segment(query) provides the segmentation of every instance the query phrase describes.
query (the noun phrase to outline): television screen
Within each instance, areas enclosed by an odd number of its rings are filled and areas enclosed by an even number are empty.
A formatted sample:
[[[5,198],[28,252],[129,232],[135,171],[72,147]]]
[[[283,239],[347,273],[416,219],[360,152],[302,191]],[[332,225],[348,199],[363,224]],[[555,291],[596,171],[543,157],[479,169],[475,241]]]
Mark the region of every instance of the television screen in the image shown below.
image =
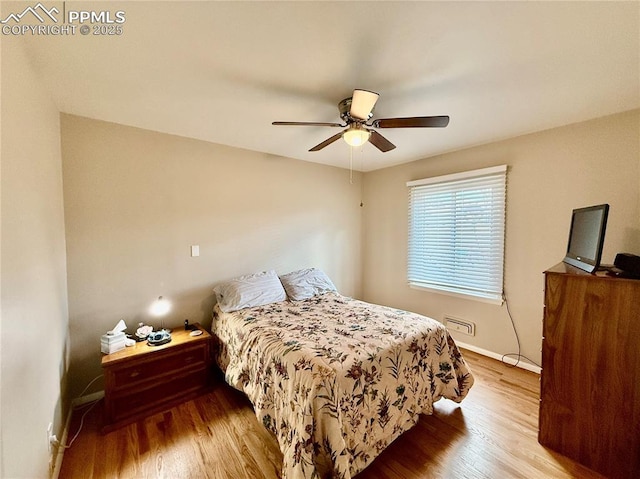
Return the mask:
[[[593,272],[597,270],[600,264],[609,207],[607,203],[573,210],[567,251],[564,262],[589,272]]]

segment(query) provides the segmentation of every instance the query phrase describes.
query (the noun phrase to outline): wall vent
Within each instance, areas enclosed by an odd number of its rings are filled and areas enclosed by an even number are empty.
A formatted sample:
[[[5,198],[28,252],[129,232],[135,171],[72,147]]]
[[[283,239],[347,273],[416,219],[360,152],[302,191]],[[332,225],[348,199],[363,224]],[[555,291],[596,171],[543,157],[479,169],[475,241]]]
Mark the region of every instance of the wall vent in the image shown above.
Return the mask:
[[[446,315],[444,317],[444,324],[450,331],[454,331],[459,332],[471,336],[475,336],[475,324],[472,322]]]

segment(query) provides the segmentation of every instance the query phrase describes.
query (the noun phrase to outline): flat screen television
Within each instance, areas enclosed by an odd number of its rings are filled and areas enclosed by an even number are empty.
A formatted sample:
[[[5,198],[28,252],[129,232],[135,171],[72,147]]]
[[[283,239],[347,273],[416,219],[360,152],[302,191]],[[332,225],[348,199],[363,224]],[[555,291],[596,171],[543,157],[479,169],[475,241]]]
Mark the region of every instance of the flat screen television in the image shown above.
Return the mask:
[[[603,204],[573,210],[572,215],[570,231],[566,255],[563,261],[566,263],[591,273],[595,272],[600,265],[609,208],[609,204]]]

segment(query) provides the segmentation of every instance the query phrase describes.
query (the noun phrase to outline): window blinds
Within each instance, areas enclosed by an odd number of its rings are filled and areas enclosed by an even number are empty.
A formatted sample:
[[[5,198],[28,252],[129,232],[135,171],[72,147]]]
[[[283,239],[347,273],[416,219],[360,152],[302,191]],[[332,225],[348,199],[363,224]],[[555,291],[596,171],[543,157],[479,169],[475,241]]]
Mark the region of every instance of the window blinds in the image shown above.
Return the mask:
[[[498,302],[502,301],[505,215],[506,179],[506,165],[409,182],[409,217],[408,280],[410,285],[476,297]]]

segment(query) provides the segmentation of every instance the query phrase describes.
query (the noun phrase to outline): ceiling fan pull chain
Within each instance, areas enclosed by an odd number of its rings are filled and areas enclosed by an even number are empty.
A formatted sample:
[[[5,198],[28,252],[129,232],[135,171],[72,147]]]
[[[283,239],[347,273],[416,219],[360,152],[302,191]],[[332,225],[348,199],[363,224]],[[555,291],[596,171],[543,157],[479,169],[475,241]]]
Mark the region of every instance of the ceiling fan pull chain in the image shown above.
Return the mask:
[[[352,186],[353,182],[353,148],[355,148],[351,146],[349,147],[350,153],[350,183]]]

